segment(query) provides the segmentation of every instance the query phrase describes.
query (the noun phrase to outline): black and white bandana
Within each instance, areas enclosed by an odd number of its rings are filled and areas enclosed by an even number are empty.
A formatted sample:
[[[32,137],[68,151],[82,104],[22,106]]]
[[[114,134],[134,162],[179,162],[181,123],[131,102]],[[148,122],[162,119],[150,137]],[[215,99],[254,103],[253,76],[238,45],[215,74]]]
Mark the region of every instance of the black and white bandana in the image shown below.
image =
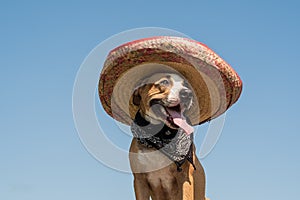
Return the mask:
[[[170,128],[164,124],[151,124],[143,118],[139,112],[137,112],[135,119],[131,126],[131,130],[133,135],[137,139],[139,143],[147,147],[153,147],[157,149],[167,156],[171,160],[177,165],[177,170],[181,172],[181,167],[187,159],[195,168],[192,157],[193,151],[193,134],[186,135],[181,128],[177,129],[178,130]]]

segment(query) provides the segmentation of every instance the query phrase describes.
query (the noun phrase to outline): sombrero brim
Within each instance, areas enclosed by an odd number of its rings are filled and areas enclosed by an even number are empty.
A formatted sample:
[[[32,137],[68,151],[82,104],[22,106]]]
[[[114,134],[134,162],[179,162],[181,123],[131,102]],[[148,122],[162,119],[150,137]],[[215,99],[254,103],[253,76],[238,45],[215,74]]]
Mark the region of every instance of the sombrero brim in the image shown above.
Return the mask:
[[[135,88],[139,85],[140,81],[152,74],[161,72],[172,73],[176,72],[185,78],[190,85],[194,93],[194,102],[191,108],[187,113],[187,115],[191,121],[192,125],[198,125],[217,117],[223,113],[238,100],[242,90],[242,81],[236,72],[222,59],[214,52],[206,46],[196,41],[190,39],[177,37],[162,36],[137,40],[118,47],[110,52],[105,62],[100,77],[98,90],[100,99],[104,109],[111,117],[130,126],[135,115],[139,108],[133,104],[131,98]]]

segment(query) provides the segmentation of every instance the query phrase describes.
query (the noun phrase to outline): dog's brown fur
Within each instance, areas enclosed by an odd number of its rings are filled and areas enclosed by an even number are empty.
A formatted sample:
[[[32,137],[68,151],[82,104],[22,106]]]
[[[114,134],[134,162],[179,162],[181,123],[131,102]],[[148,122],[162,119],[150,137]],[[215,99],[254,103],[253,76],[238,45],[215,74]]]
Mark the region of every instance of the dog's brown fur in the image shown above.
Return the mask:
[[[173,163],[161,169],[144,173],[134,173],[134,186],[136,198],[138,200],[149,200],[150,195],[153,200],[205,200],[205,176],[204,171],[199,161],[196,157],[193,151],[193,160],[196,167],[196,171],[190,162],[185,162],[182,167],[182,171],[180,172],[177,171],[177,166]],[[142,145],[138,143],[136,139],[133,139],[132,144],[131,142],[130,152],[138,154],[142,153],[146,153],[157,150],[153,148],[147,148]],[[130,156],[130,161],[131,167],[133,171],[143,171],[145,168],[144,164],[140,162],[138,158]],[[150,158],[148,159],[154,161],[159,161],[163,162],[167,158],[162,154],[158,155],[153,155],[157,158]],[[154,165],[157,163],[149,163],[149,165]]]
[[[151,200],[205,200],[205,173],[199,161],[195,155],[195,148],[193,148],[193,159],[196,169],[196,171],[190,162],[186,161],[182,166],[182,172],[177,171],[177,167],[175,163],[171,161],[163,154],[156,149],[147,147],[141,144],[134,138],[131,144],[129,158],[134,177],[134,187],[136,198],[138,200],[149,200],[151,195]],[[147,83],[140,86],[135,92],[132,98],[134,104],[139,105],[141,114],[154,122],[161,119],[155,117],[150,111],[150,101],[153,99],[164,99],[170,92],[170,88],[172,85],[172,79],[170,82],[167,86],[158,84],[162,79],[171,79],[170,77],[163,74],[157,74],[150,77]]]

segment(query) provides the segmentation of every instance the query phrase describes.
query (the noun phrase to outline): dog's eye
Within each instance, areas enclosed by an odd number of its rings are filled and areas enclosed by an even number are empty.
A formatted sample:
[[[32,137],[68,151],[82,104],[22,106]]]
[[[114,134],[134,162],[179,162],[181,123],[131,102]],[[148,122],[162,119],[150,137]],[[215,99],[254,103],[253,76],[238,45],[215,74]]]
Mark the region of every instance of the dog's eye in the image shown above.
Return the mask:
[[[165,85],[163,86],[169,85],[169,81],[167,80],[162,80],[160,83],[160,85]]]
[[[188,82],[184,81],[183,84],[183,86],[188,87],[189,87],[189,86]]]

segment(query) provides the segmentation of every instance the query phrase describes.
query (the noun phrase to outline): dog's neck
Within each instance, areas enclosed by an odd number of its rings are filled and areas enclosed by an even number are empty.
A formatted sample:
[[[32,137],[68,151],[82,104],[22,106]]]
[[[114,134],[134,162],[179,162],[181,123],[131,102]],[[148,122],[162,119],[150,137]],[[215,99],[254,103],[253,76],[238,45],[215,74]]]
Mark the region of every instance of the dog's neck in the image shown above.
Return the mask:
[[[134,136],[138,141],[141,144],[148,148],[152,148],[153,147],[160,151],[172,160],[177,166],[177,170],[181,172],[181,165],[187,160],[195,167],[192,157],[193,153],[192,146],[193,140],[193,134],[188,135],[184,133],[184,132],[181,128],[177,129],[171,129],[166,125],[162,123],[158,124],[152,124],[148,121],[138,112],[136,113],[135,119],[131,126],[131,130]]]

